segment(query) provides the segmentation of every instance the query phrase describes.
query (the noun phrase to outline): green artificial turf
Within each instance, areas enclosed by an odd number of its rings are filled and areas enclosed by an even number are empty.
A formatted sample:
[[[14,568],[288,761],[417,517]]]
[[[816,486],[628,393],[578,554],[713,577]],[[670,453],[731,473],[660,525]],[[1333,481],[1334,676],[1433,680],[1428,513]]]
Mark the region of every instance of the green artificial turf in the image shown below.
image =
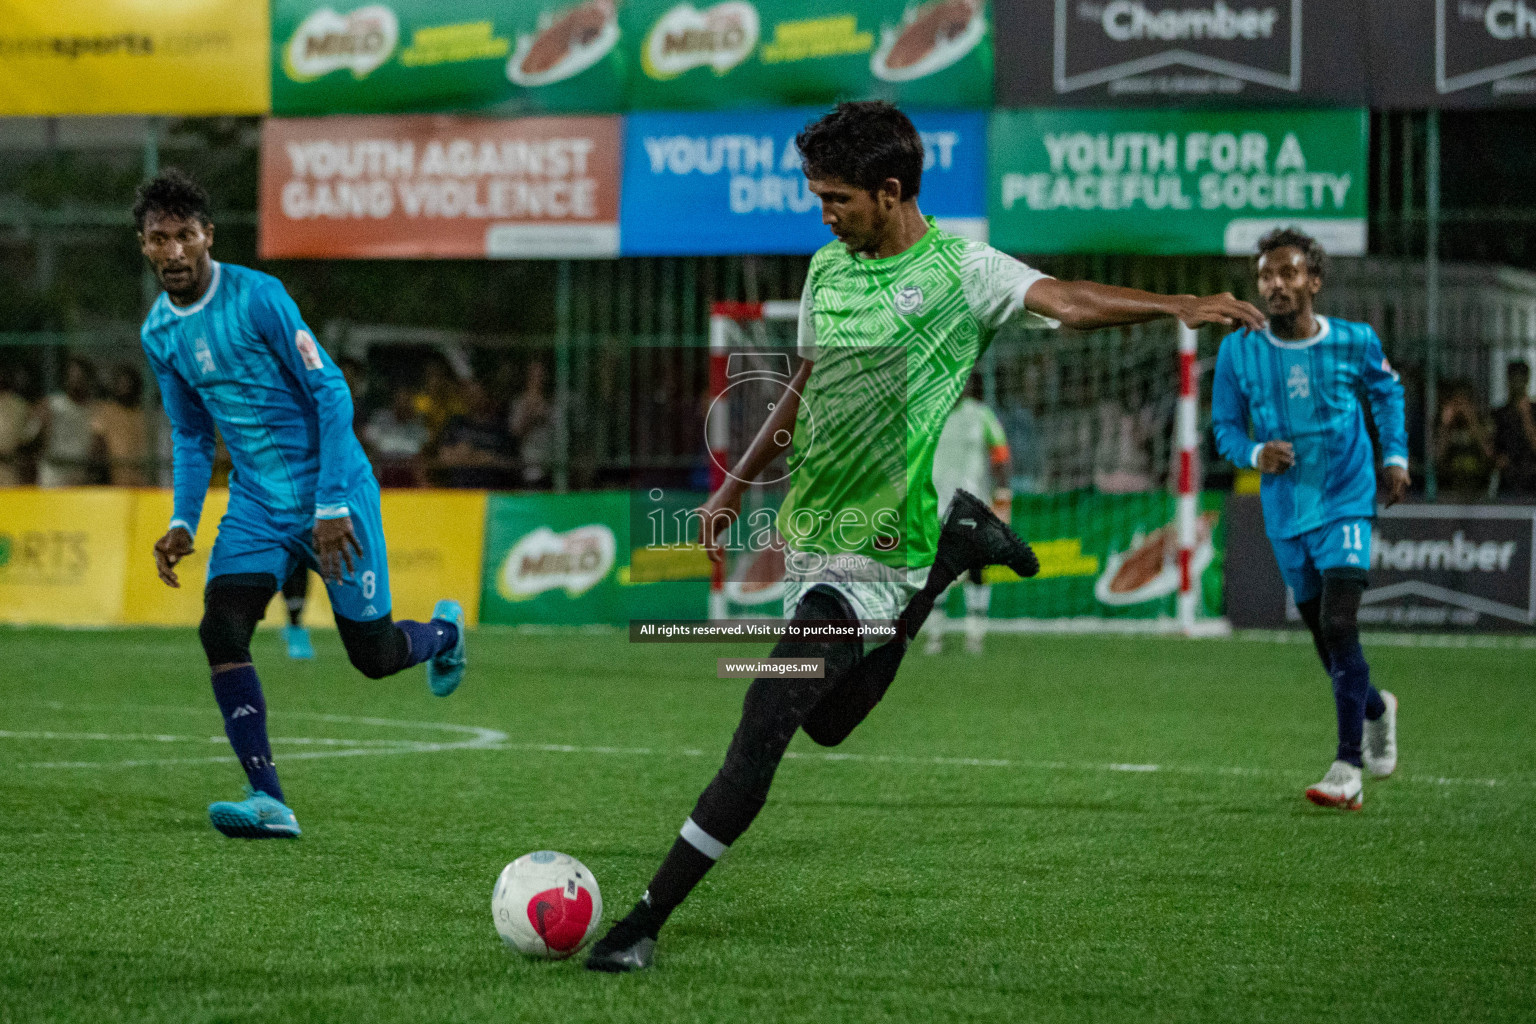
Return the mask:
[[[597,874],[610,921],[632,904],[720,761],[746,684],[713,678],[717,655],[763,653],[760,648],[629,644],[619,632],[477,632],[464,688],[446,701],[429,697],[420,671],[372,682],[349,669],[334,634],[317,634],[317,662],[287,663],[272,633],[256,639],[282,780],[306,834],[296,842],[227,840],[209,828],[204,805],[240,793],[193,631],[0,631],[0,1021],[556,1021],[1528,1021],[1536,1014],[1536,651],[1367,647],[1378,683],[1400,694],[1402,762],[1396,778],[1367,784],[1363,813],[1323,812],[1301,797],[1332,759],[1332,694],[1308,644],[1139,638],[993,636],[986,657],[912,655],[886,701],[833,757],[797,736],[763,815],[664,930],[653,973],[615,978],[508,954],[493,931],[488,898],[500,867],[525,851],[552,847],[578,856]]]

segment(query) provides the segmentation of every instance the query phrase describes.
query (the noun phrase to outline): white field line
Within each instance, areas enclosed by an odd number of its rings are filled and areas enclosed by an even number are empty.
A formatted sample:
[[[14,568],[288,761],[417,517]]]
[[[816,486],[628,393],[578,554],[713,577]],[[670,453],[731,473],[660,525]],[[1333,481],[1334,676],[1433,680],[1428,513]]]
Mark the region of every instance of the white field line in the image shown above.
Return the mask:
[[[509,743],[506,732],[482,727],[288,711],[283,716],[341,724],[446,731],[466,737],[455,741],[401,740],[363,740],[305,737],[272,737],[274,746],[315,746],[324,748],[283,753],[283,761],[409,753],[428,753],[461,750],[510,751],[590,756],[705,757],[712,753],[698,748],[666,749],[548,743]],[[1252,767],[1110,762],[1078,762],[928,755],[879,754],[830,751],[787,751],[784,759],[814,763],[838,763],[1004,769],[1045,772],[1108,772],[1145,775],[1164,773],[1181,775],[1255,777],[1295,781],[1298,771]],[[0,739],[43,740],[224,743],[224,737],[191,737],[160,734],[119,734],[0,730]],[[20,763],[16,768],[55,769],[158,766],[233,762],[232,754],[214,756],[93,761],[51,761]],[[1536,779],[1461,778],[1426,774],[1397,774],[1394,780],[1425,785],[1488,788],[1505,787],[1536,788]],[[208,709],[168,708],[134,708],[138,711],[154,710],[205,715]]]
[[[365,740],[323,737],[272,737],[272,743],[280,749],[289,745],[319,748],[282,753],[283,761],[497,748],[508,738],[501,730],[455,724],[415,722],[366,717],[284,711],[283,718],[302,718],[326,723],[445,732],[464,737],[446,742],[413,738]],[[44,741],[85,741],[226,744],[224,736],[200,737],[159,734],[110,734],[102,733],[0,730],[0,739]],[[138,758],[115,761],[41,761],[16,764],[17,768],[88,768],[161,766],[233,762],[233,754],[224,753],[211,756],[160,758]],[[207,715],[207,708],[136,708],[132,710]],[[57,702],[48,702],[49,707],[63,709]]]

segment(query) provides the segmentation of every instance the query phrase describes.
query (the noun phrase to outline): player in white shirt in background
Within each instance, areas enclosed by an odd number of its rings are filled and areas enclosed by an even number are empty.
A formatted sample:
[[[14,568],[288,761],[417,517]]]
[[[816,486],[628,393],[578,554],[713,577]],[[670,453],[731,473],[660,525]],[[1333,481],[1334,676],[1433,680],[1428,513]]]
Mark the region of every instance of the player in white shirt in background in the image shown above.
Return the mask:
[[[982,382],[979,374],[972,374],[943,428],[935,452],[933,476],[940,511],[946,510],[956,489],[964,489],[975,495],[991,494],[993,512],[1006,523],[1010,521],[1012,500],[1011,480],[1011,457],[1002,427],[995,413],[982,401]],[[964,585],[966,650],[970,653],[981,654],[987,629],[991,587],[973,571]],[[947,594],[936,602],[926,633],[925,654],[941,654],[947,623],[945,616]]]

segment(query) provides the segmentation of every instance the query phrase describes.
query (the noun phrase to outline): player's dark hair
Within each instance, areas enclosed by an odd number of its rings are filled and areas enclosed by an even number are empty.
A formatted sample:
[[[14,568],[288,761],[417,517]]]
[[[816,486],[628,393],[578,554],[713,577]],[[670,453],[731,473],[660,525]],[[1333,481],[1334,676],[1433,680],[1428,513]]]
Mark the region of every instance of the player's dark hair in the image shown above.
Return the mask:
[[[921,138],[909,118],[892,104],[884,101],[841,102],[834,110],[809,125],[796,136],[796,145],[802,156],[807,177],[840,180],[874,194],[887,179],[894,178],[900,183],[902,200],[912,199],[919,195],[924,156]]]
[[[139,186],[132,212],[136,228],[142,232],[147,215],[153,213],[187,219],[196,219],[205,226],[211,223],[209,215],[210,200],[206,191],[184,172],[176,168],[166,168],[155,178]]]
[[[1294,228],[1278,228],[1263,236],[1258,243],[1257,258],[1260,258],[1272,251],[1284,247],[1297,248],[1303,255],[1309,275],[1322,280],[1326,267],[1326,253],[1316,239]]]

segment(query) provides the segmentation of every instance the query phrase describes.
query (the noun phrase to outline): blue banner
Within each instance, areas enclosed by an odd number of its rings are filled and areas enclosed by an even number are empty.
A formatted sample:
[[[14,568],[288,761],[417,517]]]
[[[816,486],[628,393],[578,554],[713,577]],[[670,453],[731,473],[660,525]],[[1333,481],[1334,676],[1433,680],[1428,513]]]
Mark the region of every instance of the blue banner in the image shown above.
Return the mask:
[[[833,238],[821,221],[820,203],[808,189],[793,137],[822,110],[805,108],[754,112],[633,114],[625,117],[625,145],[620,217],[622,255],[810,254]],[[927,112],[910,114],[924,141],[926,156],[919,206],[949,231],[986,239],[986,116],[980,112]]]

